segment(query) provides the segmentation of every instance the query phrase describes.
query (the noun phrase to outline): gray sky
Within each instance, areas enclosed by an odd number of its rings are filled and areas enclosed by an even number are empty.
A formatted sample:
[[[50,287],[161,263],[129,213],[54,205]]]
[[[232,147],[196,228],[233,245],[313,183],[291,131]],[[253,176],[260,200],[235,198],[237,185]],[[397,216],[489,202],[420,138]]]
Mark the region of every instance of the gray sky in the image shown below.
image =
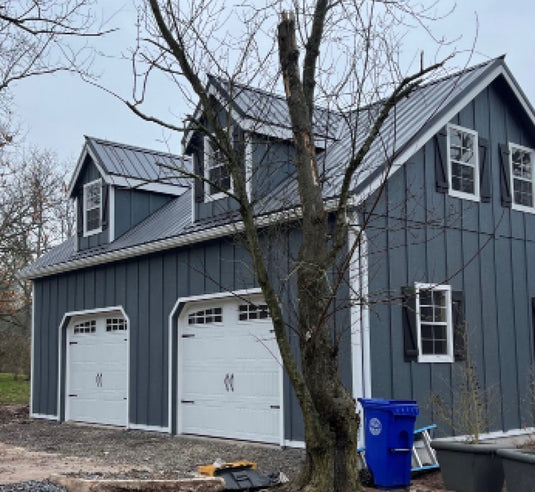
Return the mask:
[[[83,82],[75,75],[57,74],[21,81],[13,90],[15,101],[14,113],[26,136],[26,143],[55,151],[62,162],[68,162],[73,168],[83,145],[83,134],[150,148],[180,152],[180,137],[163,131],[156,125],[142,121],[119,101],[101,90]],[[434,28],[434,34],[456,40],[453,44],[461,54],[449,64],[452,68],[464,66],[477,32],[475,51],[471,56],[471,65],[506,53],[506,62],[531,103],[535,106],[535,0],[459,0],[454,12]],[[117,56],[135,43],[135,12],[129,1],[109,0],[103,3],[103,16],[109,16],[109,6],[113,5],[116,13],[111,23],[122,30],[109,36],[100,48],[110,54]],[[129,64],[113,57],[96,59],[94,70],[102,75],[102,83],[128,96],[131,90],[131,72]],[[187,109],[176,91],[160,85],[151,100],[150,111],[178,124]],[[407,39],[405,51],[412,56],[430,43],[426,38],[413,34]]]

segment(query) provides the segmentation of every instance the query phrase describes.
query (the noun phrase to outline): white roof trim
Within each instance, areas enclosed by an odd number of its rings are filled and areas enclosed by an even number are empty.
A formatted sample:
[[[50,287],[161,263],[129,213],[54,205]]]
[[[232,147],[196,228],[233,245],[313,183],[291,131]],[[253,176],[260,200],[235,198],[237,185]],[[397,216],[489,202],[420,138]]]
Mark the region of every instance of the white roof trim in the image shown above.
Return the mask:
[[[116,186],[128,188],[134,188],[139,190],[148,191],[170,194],[176,196],[181,196],[189,187],[185,185],[175,185],[158,182],[152,182],[140,179],[110,174],[108,177],[111,184]]]
[[[69,197],[72,195],[74,187],[78,178],[84,162],[87,155],[91,157],[93,162],[97,168],[102,178],[107,184],[111,183],[109,176],[103,169],[99,163],[95,156],[89,147],[86,142],[78,160],[76,167],[69,183],[68,192]]]
[[[418,137],[401,153],[396,157],[392,165],[388,174],[388,179],[399,169],[435,135],[442,128],[461,110],[485,88],[493,82],[498,76],[503,75],[511,88],[517,97],[535,126],[535,115],[533,109],[522,92],[518,90],[518,86],[510,74],[506,67],[502,62],[492,70],[468,91],[437,120],[434,124],[429,126],[424,133],[417,131]],[[355,197],[355,203],[360,203],[378,190],[385,177],[385,173],[383,172]]]

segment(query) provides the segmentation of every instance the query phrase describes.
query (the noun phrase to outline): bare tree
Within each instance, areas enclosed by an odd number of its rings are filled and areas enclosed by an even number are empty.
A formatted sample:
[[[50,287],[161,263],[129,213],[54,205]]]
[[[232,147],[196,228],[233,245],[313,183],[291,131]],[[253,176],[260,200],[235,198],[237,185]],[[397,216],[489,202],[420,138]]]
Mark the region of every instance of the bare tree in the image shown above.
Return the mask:
[[[23,156],[16,156],[2,162],[2,172],[0,178],[0,320],[4,322],[4,326],[10,325],[12,329],[27,336],[29,335],[29,312],[31,304],[31,295],[30,284],[17,278],[17,274],[23,268],[52,247],[70,236],[73,230],[74,218],[66,192],[66,170],[58,164],[55,155],[47,151],[38,151],[34,149]]]
[[[140,117],[178,131],[184,130],[182,125],[145,113],[142,104],[152,73],[158,71],[168,75],[182,93],[198,104],[195,112],[186,121],[187,132],[202,132],[223,158],[233,183],[232,191],[221,189],[219,183],[185,169],[179,171],[224,192],[237,202],[246,242],[256,276],[269,309],[282,359],[302,411],[305,427],[306,461],[296,487],[312,491],[353,491],[359,489],[356,454],[359,419],[353,397],[341,381],[338,360],[341,336],[335,329],[332,313],[339,289],[360,243],[360,232],[348,243],[349,216],[352,206],[352,192],[371,146],[385,138],[383,180],[387,177],[394,150],[387,145],[382,126],[398,102],[409,95],[425,77],[443,66],[440,60],[405,76],[398,63],[399,32],[394,29],[411,22],[426,29],[432,16],[429,10],[415,8],[407,1],[321,0],[310,2],[267,2],[262,7],[245,3],[231,9],[222,2],[193,1],[187,2],[148,0],[144,14],[145,28],[134,54],[135,84],[134,99],[126,103]],[[242,164],[242,149],[233,142],[232,121],[236,118],[231,100],[243,84],[255,83],[270,88],[275,88],[278,80],[284,88],[294,153],[292,161],[298,197],[287,203],[302,234],[298,257],[293,268],[297,287],[296,304],[297,324],[289,327],[283,313],[283,302],[276,289],[273,268],[269,268],[257,220],[259,204],[250,196]],[[334,144],[329,127],[318,133],[316,111],[332,114],[339,125],[333,130],[342,132],[352,142],[338,168],[326,174],[316,144],[319,133]],[[229,101],[217,100],[208,92],[204,77],[208,71],[224,79]],[[288,333],[289,329],[295,330],[299,341],[299,355],[293,352]],[[326,191],[333,182],[337,183],[335,193]]]

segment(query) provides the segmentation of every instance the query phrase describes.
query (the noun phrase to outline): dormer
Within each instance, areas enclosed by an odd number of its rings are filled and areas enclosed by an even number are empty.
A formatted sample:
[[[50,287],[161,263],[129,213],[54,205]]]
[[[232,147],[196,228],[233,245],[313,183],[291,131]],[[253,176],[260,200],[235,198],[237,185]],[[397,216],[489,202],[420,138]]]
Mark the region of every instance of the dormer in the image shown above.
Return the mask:
[[[76,216],[76,242],[78,251],[100,247],[112,242],[171,200],[183,194],[189,187],[189,179],[180,176],[179,168],[189,169],[189,159],[174,155],[111,142],[90,137],[85,137],[85,143],[69,186],[69,196],[75,202]]]
[[[209,76],[206,90],[212,101],[222,127],[228,130],[233,148],[237,151],[241,158],[249,199],[259,205],[255,208],[261,213],[262,204],[280,185],[293,177],[295,172],[293,164],[294,151],[292,130],[285,98],[279,95]],[[233,184],[224,162],[224,157],[205,133],[193,128],[185,132],[183,141],[184,153],[192,157],[194,173],[219,186],[216,187],[205,181],[195,179],[193,198],[193,221],[209,220],[236,212],[237,203],[220,189],[233,190]],[[318,154],[322,153],[330,142],[334,142],[338,137],[343,119],[341,114],[316,107],[314,111],[315,144]],[[199,105],[193,117],[204,128],[209,128]]]

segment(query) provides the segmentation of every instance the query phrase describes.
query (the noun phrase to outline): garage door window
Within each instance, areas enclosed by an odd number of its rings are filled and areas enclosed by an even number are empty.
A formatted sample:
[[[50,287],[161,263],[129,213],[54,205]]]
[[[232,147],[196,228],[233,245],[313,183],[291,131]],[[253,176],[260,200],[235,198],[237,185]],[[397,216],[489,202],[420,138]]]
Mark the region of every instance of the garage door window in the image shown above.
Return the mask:
[[[201,310],[188,314],[188,325],[197,324],[219,323],[223,322],[222,307],[215,307],[209,309]]]
[[[259,320],[263,319],[265,320],[270,319],[269,313],[267,305],[263,304],[255,305],[257,304],[243,304],[239,306],[239,321],[255,320]]]
[[[127,329],[127,324],[125,319],[121,318],[107,318],[106,321],[106,332],[126,331]]]
[[[74,325],[74,334],[91,333],[95,333],[96,329],[96,320],[89,320],[84,322],[78,323]]]

